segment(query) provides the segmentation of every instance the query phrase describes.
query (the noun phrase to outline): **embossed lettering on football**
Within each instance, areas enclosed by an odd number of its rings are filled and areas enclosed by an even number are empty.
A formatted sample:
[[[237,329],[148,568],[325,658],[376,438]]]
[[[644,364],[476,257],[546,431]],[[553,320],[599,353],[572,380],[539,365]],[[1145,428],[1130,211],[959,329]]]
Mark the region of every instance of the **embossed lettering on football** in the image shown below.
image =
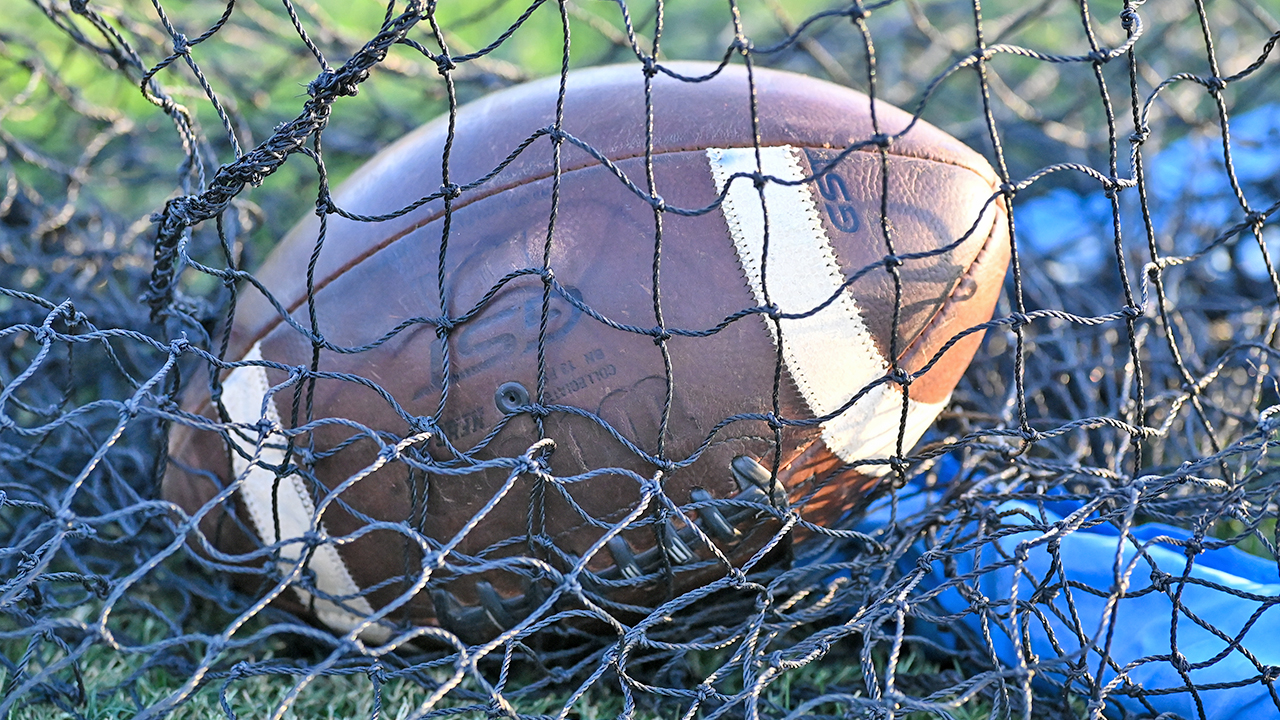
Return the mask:
[[[255,274],[275,303],[250,284],[241,290],[228,360],[248,363],[222,373],[220,401],[212,402],[207,382],[189,388],[187,409],[238,424],[227,434],[176,427],[162,494],[191,513],[235,483],[198,525],[216,549],[239,554],[279,542],[278,566],[296,580],[280,598],[334,628],[382,639],[395,624],[438,624],[468,639],[488,637],[523,620],[556,589],[555,576],[587,557],[581,587],[611,610],[652,606],[726,573],[725,560],[740,565],[776,534],[788,506],[810,523],[831,523],[856,504],[887,470],[885,458],[911,449],[947,402],[982,337],[969,333],[920,373],[956,334],[990,319],[1006,270],[1010,246],[996,176],[979,154],[921,120],[882,151],[872,144],[835,161],[845,148],[875,136],[866,95],[808,77],[758,68],[754,74],[759,150],[752,128],[753,100],[744,68],[730,67],[705,83],[654,78],[652,168],[655,191],[667,208],[710,209],[696,213],[655,212],[647,193],[645,85],[640,69],[629,65],[572,72],[568,79],[557,187],[552,141],[545,133],[503,166],[522,142],[554,124],[558,77],[498,92],[458,110],[447,181],[465,189],[390,220],[369,223],[330,215],[308,303],[306,268],[317,248],[318,218],[303,219]],[[444,117],[409,135],[372,159],[334,194],[339,208],[367,216],[393,212],[439,190],[449,122]],[[651,502],[636,525],[603,544],[604,533],[638,507],[643,484],[622,469],[659,482],[684,519]],[[559,482],[542,482],[513,463],[476,469],[478,461],[523,456],[543,436],[555,443],[545,462]],[[910,115],[878,103],[879,132],[892,137],[909,126]],[[913,378],[907,390],[887,379],[893,355]],[[673,63],[673,71],[696,77],[712,66]],[[363,618],[390,603],[395,608],[372,627]],[[655,299],[668,335],[656,343]],[[313,381],[288,368],[311,368],[315,354],[319,374]],[[531,403],[546,406],[540,435]],[[780,491],[769,481],[777,451]],[[546,275],[541,272],[554,207]],[[747,173],[771,177],[759,189]],[[776,316],[742,310],[772,306]],[[538,378],[541,336],[545,376]],[[402,442],[428,430],[432,439]]]

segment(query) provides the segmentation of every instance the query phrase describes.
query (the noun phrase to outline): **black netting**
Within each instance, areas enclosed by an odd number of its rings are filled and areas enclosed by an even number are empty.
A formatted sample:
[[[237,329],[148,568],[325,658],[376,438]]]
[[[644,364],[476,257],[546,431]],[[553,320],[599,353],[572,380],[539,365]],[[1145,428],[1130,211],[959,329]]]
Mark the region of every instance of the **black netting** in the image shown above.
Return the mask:
[[[0,714],[12,717],[604,717],[1264,717],[1279,713],[1277,475],[1270,464],[1277,425],[1280,286],[1273,262],[1280,138],[1275,59],[1280,10],[1273,2],[783,2],[495,2],[368,5],[268,2],[115,4],[8,0],[0,10],[0,479]],[[860,469],[883,480],[835,521],[815,526],[777,484],[778,450],[721,472],[741,479],[738,494],[667,494],[663,479],[708,455],[724,428],[750,422],[769,448],[805,422],[785,413],[782,370],[765,391],[773,410],[727,417],[704,437],[671,437],[684,395],[670,353],[744,324],[794,321],[768,302],[732,308],[720,324],[680,325],[662,249],[664,223],[720,212],[724,193],[708,205],[668,206],[652,151],[618,162],[556,120],[497,150],[500,163],[474,175],[450,175],[465,160],[436,155],[440,185],[413,189],[410,206],[370,218],[340,204],[330,190],[376,152],[427,120],[509,86],[590,66],[623,62],[651,101],[655,82],[694,82],[672,60],[699,59],[752,76],[783,68],[853,87],[936,125],[984,155],[998,174],[988,205],[1009,208],[1013,261],[982,348],[922,442]],[[416,334],[448,347],[504,290],[534,288],[522,304],[536,382],[505,387],[485,420],[421,408],[417,398],[380,394],[379,427],[325,406],[326,387],[379,393],[386,369],[359,363]],[[340,242],[331,224],[389,227],[423,207],[440,207],[445,242],[422,261],[439,284],[411,291],[438,298],[456,280],[473,302],[344,331],[319,312],[317,269]],[[655,299],[647,317],[620,318],[558,279],[561,162],[585,159],[654,218],[640,275],[607,281],[640,283]],[[572,409],[570,383],[595,381],[547,362],[567,315],[646,342],[666,369],[656,444],[644,445],[616,418]],[[531,226],[542,228],[525,267],[481,281],[450,275],[449,224],[470,193],[487,193],[508,169],[536,156],[553,186]],[[347,530],[319,527],[263,544],[235,501],[256,471],[312,491],[314,508],[360,521]],[[324,554],[379,533],[403,549],[404,573],[345,596],[320,580]],[[628,452],[566,478],[551,460],[571,445],[554,422],[572,413]],[[297,360],[255,359],[230,329],[249,313],[287,310]],[[283,417],[192,404],[200,393],[222,399],[235,368],[261,368]],[[414,506],[389,520],[325,488],[396,472]],[[475,487],[482,500],[443,537],[422,526],[442,487]],[[160,490],[177,465],[222,493],[192,517]],[[890,129],[829,150],[826,160],[865,152],[892,168],[894,146],[912,136]],[[301,262],[260,273],[271,248],[307,214]],[[848,281],[878,273],[894,288],[914,260],[889,246]],[[484,519],[519,490],[523,522],[484,542]],[[234,473],[192,466],[176,441],[213,443]],[[558,512],[592,529],[586,552],[570,552],[552,531]],[[721,573],[709,539],[746,532],[757,539]],[[614,483],[615,508],[576,500],[602,476]],[[444,386],[465,381],[458,357],[422,371]],[[202,519],[215,518],[255,539],[229,548]],[[523,421],[531,430],[522,446],[497,443],[499,429]],[[299,296],[252,306],[290,276]],[[342,472],[314,470],[361,448],[363,462]],[[892,187],[871,221],[891,236]],[[876,386],[918,382],[895,363]],[[693,565],[708,570],[690,590],[673,580]],[[415,621],[411,601],[431,608],[438,622]],[[488,584],[499,575],[520,581],[519,593]],[[782,184],[748,169],[740,183]],[[405,287],[371,287],[393,304]],[[814,175],[835,172],[810,156]],[[743,113],[767,113],[745,96]]]

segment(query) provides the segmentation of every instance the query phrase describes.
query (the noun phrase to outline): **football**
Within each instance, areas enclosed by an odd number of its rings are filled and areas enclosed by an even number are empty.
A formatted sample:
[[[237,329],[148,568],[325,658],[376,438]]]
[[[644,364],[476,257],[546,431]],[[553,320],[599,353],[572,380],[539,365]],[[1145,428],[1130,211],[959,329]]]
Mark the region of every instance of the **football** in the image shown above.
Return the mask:
[[[802,543],[855,509],[931,426],[977,350],[982,333],[965,331],[990,319],[1008,266],[1010,243],[997,176],[980,155],[926,122],[878,101],[857,91],[792,73],[730,66],[672,63],[664,69],[700,81],[653,77],[651,135],[642,70],[634,65],[569,72],[557,131],[558,77],[496,92],[428,124],[378,154],[333,193],[339,214],[302,219],[238,291],[226,368],[189,385],[183,409],[221,423],[215,430],[175,425],[161,494],[197,519],[203,547],[260,586],[263,567],[278,573],[274,600],[337,630],[385,640],[397,627],[439,626],[472,643],[516,627],[538,609],[595,605],[637,613],[724,575],[758,554],[790,524],[785,542]]]

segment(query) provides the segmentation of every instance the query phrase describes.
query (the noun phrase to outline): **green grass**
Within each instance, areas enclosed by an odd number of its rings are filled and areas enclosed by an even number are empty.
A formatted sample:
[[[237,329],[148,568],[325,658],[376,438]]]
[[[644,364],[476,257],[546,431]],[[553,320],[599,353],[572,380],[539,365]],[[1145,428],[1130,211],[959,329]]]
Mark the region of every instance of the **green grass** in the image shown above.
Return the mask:
[[[77,717],[87,720],[111,720],[133,716],[138,710],[170,700],[187,679],[156,668],[134,677],[149,657],[145,652],[120,652],[98,643],[87,648],[77,660],[87,692],[83,703],[64,709],[50,702],[21,706],[10,715],[11,720],[60,720]],[[293,691],[302,673],[243,676],[230,683],[210,678],[179,705],[170,717],[195,719],[226,717],[227,708],[238,718],[267,717]],[[783,674],[762,692],[762,707],[792,711],[806,699],[834,692],[865,696],[862,667],[853,655],[837,650],[825,658]],[[373,717],[376,687],[367,674],[358,673],[315,678],[291,703],[284,717],[311,720],[332,720]],[[394,720],[410,716],[428,697],[431,689],[413,680],[404,678],[387,682],[380,687],[381,719]],[[515,711],[525,716],[556,716],[572,697],[573,685],[530,694],[519,693],[520,672],[506,695]],[[570,707],[568,718],[616,718],[623,713],[623,695],[603,680]],[[168,627],[153,617],[125,621],[112,628],[118,637],[131,636],[129,647],[139,648],[168,638]],[[900,678],[934,678],[943,668],[920,653],[909,652],[900,660],[897,671]],[[705,678],[722,666],[730,653],[691,653],[688,664],[694,676]],[[280,641],[273,641],[254,661],[261,668],[295,661]],[[636,720],[657,720],[676,716],[682,705],[676,702],[639,707]],[[951,711],[957,720],[988,716],[990,704],[980,700]],[[728,674],[715,688],[730,696],[742,692],[741,672]],[[449,695],[432,708],[466,708],[470,703]],[[444,682],[450,674],[446,668],[425,673],[432,682]],[[809,705],[808,712],[841,711],[835,703]],[[467,718],[485,718],[484,708],[458,715]],[[464,681],[462,690],[479,691],[474,681]],[[906,720],[925,720],[930,714],[911,713]],[[883,659],[877,662],[877,677],[883,678]],[[0,674],[0,687],[12,679]],[[71,675],[64,671],[58,676],[66,680]]]

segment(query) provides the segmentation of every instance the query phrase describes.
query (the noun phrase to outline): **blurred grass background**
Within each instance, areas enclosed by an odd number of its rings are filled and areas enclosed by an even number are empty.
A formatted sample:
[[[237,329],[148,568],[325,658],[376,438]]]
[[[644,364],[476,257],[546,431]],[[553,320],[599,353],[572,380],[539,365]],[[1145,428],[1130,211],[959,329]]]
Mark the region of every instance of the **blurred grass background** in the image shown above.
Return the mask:
[[[0,96],[7,106],[0,125],[8,159],[4,168],[30,189],[53,198],[65,191],[69,174],[93,175],[79,193],[113,219],[124,242],[132,242],[166,198],[192,188],[190,173],[178,172],[185,154],[171,121],[136,87],[143,70],[88,51],[69,36],[79,34],[101,48],[108,46],[95,28],[63,4],[4,0],[8,23],[0,27]],[[225,110],[241,148],[251,148],[300,111],[319,68],[278,3],[254,0],[237,2],[227,24],[190,52]],[[1012,176],[1018,179],[1053,161],[1105,165],[1105,117],[1093,69],[1088,63],[1061,65],[1003,53],[987,63],[996,119],[1002,130]],[[445,87],[433,63],[408,46],[398,46],[353,96],[337,102],[325,138],[326,164],[335,184],[381,147],[445,110]],[[875,43],[877,86],[883,99],[915,110],[929,81],[971,50],[975,41],[973,5],[967,3],[907,1],[876,4],[867,21]],[[557,5],[544,1],[512,37],[484,57],[463,65],[455,75],[462,103],[504,86],[559,72],[562,38]],[[987,44],[1013,43],[1051,54],[1077,54],[1088,49],[1079,4],[1063,0],[1001,1],[981,5]],[[847,17],[832,17],[809,24],[797,42],[779,52],[756,55],[756,62],[815,75],[866,91],[868,73],[863,40]],[[1175,70],[1207,71],[1200,27],[1191,0],[1172,0],[1142,7],[1147,28],[1137,77],[1144,94]],[[314,203],[316,170],[295,157],[261,187],[242,194],[236,202],[253,220],[250,266]],[[732,17],[725,2],[665,2],[662,58],[720,60],[733,38]],[[374,2],[307,2],[296,3],[302,22],[331,65],[339,65],[375,34],[386,8]],[[571,68],[634,60],[619,6],[607,0],[566,0],[572,37]],[[1224,29],[1216,48],[1223,70],[1238,69],[1252,61],[1280,16],[1280,0],[1224,0],[1210,4],[1216,27]],[[530,6],[523,0],[477,0],[439,4],[436,15],[453,54],[471,53],[494,42]],[[948,76],[922,111],[923,117],[992,157],[974,71]],[[206,173],[234,158],[213,106],[188,65],[179,59],[155,75],[155,81],[194,115],[207,143],[201,150]],[[826,0],[750,0],[739,4],[743,27],[758,51],[775,46],[808,17],[844,5]],[[94,6],[122,29],[147,68],[172,55],[172,43],[151,8],[136,4]],[[1166,126],[1147,151],[1216,119],[1206,93],[1185,83],[1168,90],[1159,101],[1155,119]],[[182,1],[161,3],[174,28],[192,40],[215,24],[225,8],[216,2]],[[1114,47],[1125,40],[1119,21],[1120,1],[1089,3],[1090,21],[1100,44]],[[1232,85],[1227,98],[1239,112],[1275,96],[1275,66],[1265,68],[1241,97]],[[1129,126],[1126,67],[1117,61],[1102,67],[1121,126]],[[650,49],[657,6],[647,2],[627,5],[640,47]],[[1032,193],[1086,180],[1061,173],[1034,187]],[[116,134],[89,159],[85,150],[111,126]],[[415,38],[437,51],[423,22]]]

